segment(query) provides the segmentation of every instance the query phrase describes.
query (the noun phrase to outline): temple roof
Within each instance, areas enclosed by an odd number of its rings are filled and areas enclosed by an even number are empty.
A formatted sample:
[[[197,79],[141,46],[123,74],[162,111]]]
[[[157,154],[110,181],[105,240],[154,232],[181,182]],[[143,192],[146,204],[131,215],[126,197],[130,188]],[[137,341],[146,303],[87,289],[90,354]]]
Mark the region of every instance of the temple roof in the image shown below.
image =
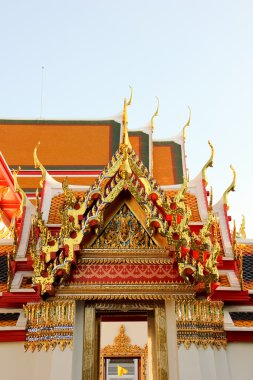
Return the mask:
[[[28,193],[34,194],[36,189],[39,185],[39,171],[34,169],[32,153],[39,140],[41,142],[40,158],[47,171],[60,182],[68,175],[70,184],[88,186],[92,184],[116,151],[119,145],[122,132],[121,124],[114,120],[2,120],[0,121],[1,135],[1,150],[10,167],[17,169],[20,165],[22,169],[19,174],[19,184]],[[152,141],[150,127],[129,132],[129,139],[134,150],[140,159],[147,168],[151,169],[151,154],[153,148],[154,160],[153,168],[155,177],[161,185],[170,185],[182,183],[183,172],[182,139],[170,140]]]

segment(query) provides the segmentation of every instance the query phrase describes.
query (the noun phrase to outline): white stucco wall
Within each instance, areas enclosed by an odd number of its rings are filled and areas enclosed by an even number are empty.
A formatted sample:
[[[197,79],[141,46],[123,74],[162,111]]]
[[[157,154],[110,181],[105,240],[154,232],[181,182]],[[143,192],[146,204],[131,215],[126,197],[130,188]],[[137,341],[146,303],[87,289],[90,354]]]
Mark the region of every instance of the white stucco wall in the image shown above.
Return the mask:
[[[220,350],[208,348],[206,350],[192,346],[188,351],[182,346],[178,349],[179,366],[179,380],[249,380],[253,379],[253,343],[230,343],[226,350],[222,349]],[[0,343],[0,357],[1,379],[16,380],[25,380],[29,379],[44,380],[72,380],[72,351],[67,348],[62,352],[58,347],[53,351],[28,352],[24,353],[23,343]],[[147,335],[146,323],[141,322],[136,326],[130,322],[125,322],[127,334],[131,337],[132,344],[144,345],[145,335]],[[103,345],[112,344],[113,339],[118,332],[121,322],[117,323],[113,322],[113,326],[103,326],[102,331],[104,331],[101,337]],[[105,325],[111,322],[104,322]]]
[[[137,345],[143,347],[148,342],[147,327],[147,322],[101,322],[100,348],[102,348],[109,344],[111,346],[114,342],[114,338],[119,334],[120,326],[123,325],[125,326],[125,332],[127,336],[129,336],[132,345]]]
[[[15,342],[13,343],[0,343],[0,357],[1,379],[16,380],[25,380],[30,379],[43,380],[47,379],[48,380],[71,380],[72,360],[72,352],[68,347],[62,352],[58,347],[53,351],[46,352],[42,350],[39,352],[24,352],[24,347],[22,342]]]
[[[197,349],[193,344],[189,350],[187,350],[181,345],[178,352],[179,356],[179,380],[187,380],[191,379],[198,380],[249,380],[253,379],[253,369],[252,365],[253,353],[253,343],[229,343],[227,349],[216,350],[209,347],[205,350],[202,348]]]

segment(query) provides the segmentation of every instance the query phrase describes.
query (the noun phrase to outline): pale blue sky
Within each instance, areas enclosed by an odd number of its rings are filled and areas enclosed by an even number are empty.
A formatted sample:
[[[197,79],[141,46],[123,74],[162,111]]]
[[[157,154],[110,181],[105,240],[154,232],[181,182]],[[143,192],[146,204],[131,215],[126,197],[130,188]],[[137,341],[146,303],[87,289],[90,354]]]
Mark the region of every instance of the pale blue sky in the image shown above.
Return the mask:
[[[214,187],[214,199],[218,200],[230,182],[232,175],[228,166],[232,162],[238,173],[237,192],[230,195],[231,213],[236,219],[239,227],[241,214],[245,214],[248,236],[253,238],[253,200],[250,193],[253,183],[251,168],[253,115],[252,108],[253,76],[253,0],[218,0],[208,1],[200,0],[168,1],[129,0],[124,2],[119,0],[87,1],[71,0],[0,0],[0,45],[1,49],[0,70],[0,118],[40,118],[41,65],[45,66],[44,83],[43,118],[102,118],[116,114],[121,110],[123,98],[129,94],[128,84],[134,87],[133,105],[129,110],[129,127],[134,129],[147,124],[155,108],[155,95],[160,97],[160,115],[156,120],[155,138],[166,138],[177,134],[188,117],[187,104],[192,107],[192,124],[187,133],[187,153],[191,179],[198,173],[210,154],[207,140],[211,139],[216,151],[215,167],[208,171],[209,183]]]

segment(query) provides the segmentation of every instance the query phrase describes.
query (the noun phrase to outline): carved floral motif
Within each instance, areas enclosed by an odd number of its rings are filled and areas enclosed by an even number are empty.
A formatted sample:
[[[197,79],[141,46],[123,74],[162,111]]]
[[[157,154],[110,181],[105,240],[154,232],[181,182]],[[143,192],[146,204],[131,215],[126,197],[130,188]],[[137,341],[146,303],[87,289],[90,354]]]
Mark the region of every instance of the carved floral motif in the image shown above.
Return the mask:
[[[137,220],[133,214],[125,204],[109,223],[105,229],[93,245],[92,248],[143,248],[154,247],[155,245],[152,239]]]

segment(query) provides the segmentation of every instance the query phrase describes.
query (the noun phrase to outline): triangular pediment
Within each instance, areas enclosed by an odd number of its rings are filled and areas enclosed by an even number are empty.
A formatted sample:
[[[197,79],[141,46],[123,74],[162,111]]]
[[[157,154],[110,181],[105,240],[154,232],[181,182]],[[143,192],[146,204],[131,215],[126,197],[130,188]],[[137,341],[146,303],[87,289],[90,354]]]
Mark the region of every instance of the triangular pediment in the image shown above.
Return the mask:
[[[131,248],[153,248],[157,246],[151,237],[142,225],[137,219],[134,214],[126,204],[123,204],[121,208],[118,211],[112,218],[93,244],[91,248],[120,248],[124,249]]]

